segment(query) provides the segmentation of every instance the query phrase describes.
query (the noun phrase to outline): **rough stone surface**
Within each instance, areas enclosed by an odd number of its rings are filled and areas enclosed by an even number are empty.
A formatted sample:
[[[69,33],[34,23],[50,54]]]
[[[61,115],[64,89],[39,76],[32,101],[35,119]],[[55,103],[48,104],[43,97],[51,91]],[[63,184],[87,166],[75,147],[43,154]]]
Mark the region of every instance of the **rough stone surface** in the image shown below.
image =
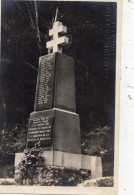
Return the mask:
[[[77,186],[82,187],[113,187],[114,185],[113,181],[113,177],[103,177],[101,178],[95,179],[87,180],[82,183],[77,185]]]

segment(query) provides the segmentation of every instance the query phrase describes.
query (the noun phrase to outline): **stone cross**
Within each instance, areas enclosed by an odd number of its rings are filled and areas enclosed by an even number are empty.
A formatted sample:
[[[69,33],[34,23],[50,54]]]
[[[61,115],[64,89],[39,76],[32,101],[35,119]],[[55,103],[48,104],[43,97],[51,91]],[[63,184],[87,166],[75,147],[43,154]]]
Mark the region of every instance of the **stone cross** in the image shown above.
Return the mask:
[[[62,24],[61,22],[57,21],[55,23],[54,21],[53,27],[50,31],[49,29],[49,36],[53,37],[52,38],[52,40],[47,42],[46,46],[48,49],[48,53],[52,53],[57,52],[62,53],[62,46],[64,46],[68,44],[69,42],[69,41],[68,37],[64,36],[61,36],[67,32],[67,27],[63,25]]]

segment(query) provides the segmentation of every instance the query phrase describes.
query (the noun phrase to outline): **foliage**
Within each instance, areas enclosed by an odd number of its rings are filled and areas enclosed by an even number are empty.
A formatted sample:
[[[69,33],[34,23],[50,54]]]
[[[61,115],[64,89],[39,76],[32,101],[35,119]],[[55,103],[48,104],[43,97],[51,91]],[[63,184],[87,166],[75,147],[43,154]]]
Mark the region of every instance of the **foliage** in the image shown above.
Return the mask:
[[[64,172],[63,177],[63,181],[62,185],[69,186],[67,185],[72,186],[76,186],[77,184],[82,182],[88,179],[90,179],[90,175],[91,177],[90,173],[92,173],[88,170],[80,169],[82,170],[75,170],[65,169]]]
[[[34,171],[34,175],[32,178],[28,177],[22,180],[21,181],[20,176],[17,177],[16,184],[23,185],[33,185],[50,186],[75,186],[79,183],[81,183],[88,179],[90,179],[90,171],[86,170],[84,170],[68,169],[63,167],[49,166],[45,166],[41,167],[38,167],[38,169],[36,169],[36,174]]]
[[[87,179],[90,179],[90,171],[81,169],[81,170],[72,169],[56,167],[47,167],[42,171],[45,171],[44,178],[43,176],[42,184],[40,185],[52,186],[50,185],[59,186],[76,186],[77,184],[82,182]]]
[[[103,176],[113,176],[114,158],[114,128],[107,126],[99,126],[101,127],[96,127],[91,129],[82,136],[82,146],[81,144],[82,149],[82,153],[88,155],[93,155],[102,157],[103,172]]]
[[[42,151],[42,149],[38,147],[38,149],[36,146],[30,150],[25,150],[24,152],[24,156],[21,161],[19,165],[19,170],[20,172],[19,177],[17,182],[22,183],[24,182],[22,181],[29,180],[31,185],[32,183],[33,185],[33,178],[37,176],[38,174],[38,169],[40,160],[42,160],[42,157],[40,155]]]
[[[82,148],[82,153],[85,154],[91,155],[95,155],[103,157],[103,156],[108,155],[112,153],[114,149],[114,129],[108,126],[101,127],[101,126],[93,129],[86,133],[83,139]]]
[[[1,156],[0,161],[0,166],[3,165],[3,166],[9,164],[13,164],[14,162],[14,158],[15,152],[22,152],[26,146],[26,142],[27,128],[27,122],[22,121],[22,123],[14,124],[10,124],[6,125],[5,130],[4,128],[3,140],[2,144],[0,146],[0,152]]]

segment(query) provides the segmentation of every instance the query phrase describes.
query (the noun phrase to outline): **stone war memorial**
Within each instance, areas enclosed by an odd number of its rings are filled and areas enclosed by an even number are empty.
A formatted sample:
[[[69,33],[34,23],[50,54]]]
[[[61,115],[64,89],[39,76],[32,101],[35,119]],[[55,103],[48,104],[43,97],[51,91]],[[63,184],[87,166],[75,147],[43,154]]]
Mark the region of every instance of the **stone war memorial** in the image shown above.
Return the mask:
[[[39,183],[43,185],[51,185],[51,182],[45,183],[46,178],[50,178],[50,173],[51,171],[51,179],[69,177],[69,173],[75,175],[76,179],[81,176],[83,170],[87,174],[86,178],[91,179],[96,178],[100,178],[103,176],[102,169],[102,162],[101,157],[85,155],[81,154],[81,143],[80,122],[80,118],[76,111],[75,84],[74,59],[66,54],[62,53],[62,48],[69,43],[69,38],[65,35],[67,32],[67,27],[63,25],[60,21],[55,21],[51,30],[49,30],[49,35],[52,40],[47,42],[46,46],[48,50],[48,54],[40,57],[39,62],[36,90],[34,107],[34,111],[30,114],[28,130],[27,137],[26,150],[30,152],[35,146],[38,151],[39,147],[41,150],[40,156],[42,160],[38,164],[36,167],[39,173],[36,175],[35,184]],[[15,153],[15,175],[16,181],[20,177],[20,173],[19,166],[21,162],[25,155],[24,153]],[[24,184],[30,184],[29,180],[25,179]],[[32,172],[33,176],[34,178],[34,172]],[[55,174],[58,173],[58,176]]]

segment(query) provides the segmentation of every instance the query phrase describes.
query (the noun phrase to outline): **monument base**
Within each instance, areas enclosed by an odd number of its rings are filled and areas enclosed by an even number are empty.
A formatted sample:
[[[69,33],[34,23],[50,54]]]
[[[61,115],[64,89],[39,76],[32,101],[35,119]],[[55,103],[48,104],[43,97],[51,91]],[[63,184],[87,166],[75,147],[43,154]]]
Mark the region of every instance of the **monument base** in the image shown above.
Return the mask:
[[[72,153],[80,154],[81,152],[80,128],[79,115],[74,112],[70,112],[65,110],[54,108],[52,109],[42,111],[34,112],[30,114],[29,126],[27,144],[27,148],[31,148],[34,147],[37,142],[40,141],[40,145],[45,151],[47,146],[47,150],[53,150],[65,152]]]
[[[44,159],[43,163],[41,163],[40,162],[39,167],[47,167],[45,166],[52,167],[56,167],[69,169],[78,170],[86,170],[91,172],[91,177],[89,178],[98,178],[102,177],[102,166],[101,157],[91,156],[78,154],[62,152],[60,151],[44,151],[41,155]],[[24,153],[16,153],[15,156],[15,177],[18,177],[19,173],[19,164],[21,161],[24,155]]]

